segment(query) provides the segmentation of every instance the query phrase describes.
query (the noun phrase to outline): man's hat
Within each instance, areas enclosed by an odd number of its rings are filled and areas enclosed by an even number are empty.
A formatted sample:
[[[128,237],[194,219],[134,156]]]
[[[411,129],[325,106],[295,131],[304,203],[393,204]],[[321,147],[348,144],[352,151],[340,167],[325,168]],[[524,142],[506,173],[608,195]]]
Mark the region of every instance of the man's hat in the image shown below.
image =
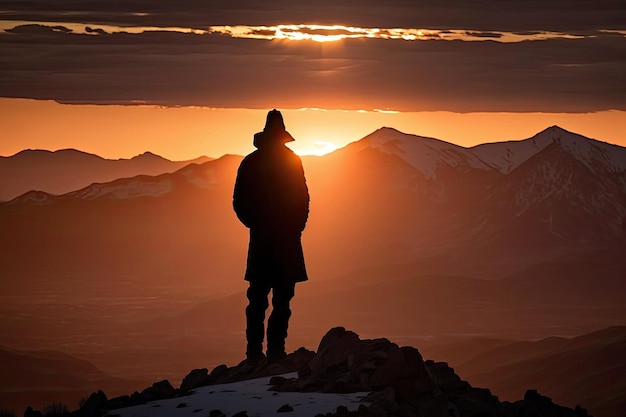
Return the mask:
[[[282,115],[279,110],[273,109],[267,113],[266,123],[262,133],[261,131],[255,135],[255,143],[257,139],[257,135],[263,138],[263,140],[277,140],[283,144],[295,140],[290,133],[286,131]]]

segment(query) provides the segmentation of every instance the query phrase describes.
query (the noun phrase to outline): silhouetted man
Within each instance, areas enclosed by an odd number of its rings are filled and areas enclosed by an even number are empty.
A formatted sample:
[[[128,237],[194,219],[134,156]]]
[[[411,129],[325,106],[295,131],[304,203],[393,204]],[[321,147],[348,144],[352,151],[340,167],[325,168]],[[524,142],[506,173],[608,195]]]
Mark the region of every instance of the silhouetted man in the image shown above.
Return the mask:
[[[281,113],[275,109],[268,113],[264,131],[254,134],[254,146],[258,149],[245,157],[239,168],[234,190],[233,207],[240,221],[251,230],[245,278],[249,283],[247,294],[249,303],[246,309],[247,362],[254,364],[264,359],[263,350],[265,312],[269,306],[268,295],[272,291],[272,311],[267,323],[267,361],[281,360],[286,356],[285,347],[289,319],[291,315],[290,302],[293,296],[296,282],[307,281],[307,276],[301,243],[301,235],[307,221],[309,208],[309,196],[301,160],[285,144],[295,139],[286,131]]]

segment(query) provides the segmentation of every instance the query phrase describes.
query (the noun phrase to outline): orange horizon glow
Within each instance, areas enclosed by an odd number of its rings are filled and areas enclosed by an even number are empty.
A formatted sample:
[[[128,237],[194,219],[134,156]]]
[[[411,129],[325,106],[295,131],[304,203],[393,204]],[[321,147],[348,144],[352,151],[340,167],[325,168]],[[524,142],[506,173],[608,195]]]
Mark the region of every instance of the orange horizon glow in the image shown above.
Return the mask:
[[[38,149],[55,150],[72,148],[110,159],[129,158],[149,151],[171,160],[189,160],[201,156],[219,157],[225,154],[245,155],[253,150],[252,141],[253,134],[263,129],[267,109],[222,109],[195,107],[177,107],[102,105],[66,105],[51,101],[2,98],[0,102],[0,112],[3,116],[3,139],[0,143],[0,156],[11,156],[25,149]],[[308,109],[281,109],[287,129],[297,140],[288,146],[300,155],[322,155],[360,139],[382,127],[391,127],[406,133],[436,138],[462,146],[469,147],[488,142],[526,139],[552,125],[558,125],[567,130],[595,139],[626,147],[626,111],[607,111],[592,113],[483,113],[368,111]]]

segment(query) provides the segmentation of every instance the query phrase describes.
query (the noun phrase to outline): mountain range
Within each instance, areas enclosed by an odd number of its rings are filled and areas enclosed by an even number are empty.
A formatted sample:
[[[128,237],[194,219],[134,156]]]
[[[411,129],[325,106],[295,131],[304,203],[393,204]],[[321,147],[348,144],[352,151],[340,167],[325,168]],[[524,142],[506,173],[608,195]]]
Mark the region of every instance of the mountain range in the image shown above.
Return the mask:
[[[553,126],[526,140],[485,144],[470,148],[383,128],[329,155],[302,157],[311,196],[311,212],[302,240],[311,281],[298,286],[288,347],[311,346],[328,328],[339,325],[351,328],[368,337],[385,337],[416,346],[434,340],[485,337],[524,340],[576,336],[613,325],[626,325],[623,295],[626,275],[626,148],[586,138]],[[17,349],[58,349],[91,362],[111,376],[150,382],[160,377],[179,377],[202,361],[234,362],[242,357],[245,295],[244,269],[248,234],[231,210],[232,190],[240,156],[228,155],[207,162],[187,164],[174,172],[134,176],[81,186],[58,195],[42,184],[0,205],[0,275],[0,344]],[[470,374],[479,378],[481,370],[473,369]],[[4,179],[14,175],[4,170]]]
[[[97,183],[109,182],[119,178],[130,177],[141,174],[146,175],[157,175],[169,172],[173,172],[191,163],[202,163],[212,159],[204,156],[188,161],[171,161],[150,152],[146,152],[129,159],[106,159],[99,156],[72,149],[64,149],[56,151],[34,150],[28,149],[8,157],[0,156],[0,201],[7,201],[29,191],[42,191],[53,194],[63,194]]]
[[[423,356],[437,360],[444,360],[473,385],[487,387],[502,400],[513,401],[520,397],[531,386],[541,392],[548,392],[555,401],[572,407],[576,404],[584,404],[596,416],[616,416],[622,414],[626,406],[626,382],[623,377],[626,371],[623,355],[626,350],[626,326],[615,326],[571,338],[551,337],[534,341],[518,341],[478,338],[440,345],[426,345],[421,349]]]

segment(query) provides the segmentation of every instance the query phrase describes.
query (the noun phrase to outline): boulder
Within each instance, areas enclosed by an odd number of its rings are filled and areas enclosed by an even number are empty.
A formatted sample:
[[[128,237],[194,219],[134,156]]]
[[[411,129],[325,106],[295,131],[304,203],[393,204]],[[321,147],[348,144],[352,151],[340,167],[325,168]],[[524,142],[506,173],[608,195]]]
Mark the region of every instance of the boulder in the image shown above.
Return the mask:
[[[24,413],[24,417],[42,417],[42,412],[37,410],[35,410],[31,407],[30,406],[26,408]]]
[[[139,398],[143,401],[150,401],[167,398],[175,396],[179,392],[171,384],[168,380],[161,380],[163,381],[156,382],[150,387],[146,388],[139,394]]]
[[[74,413],[78,416],[92,416],[97,415],[99,411],[105,410],[108,404],[108,400],[106,395],[101,389],[96,392],[91,394],[82,406]]]
[[[576,407],[576,409],[572,409],[557,405],[552,402],[551,398],[540,395],[537,390],[531,389],[526,392],[523,401],[518,401],[505,407],[505,411],[504,415],[507,417],[532,417],[536,416],[547,417],[590,417],[586,410],[580,407]]]
[[[393,390],[394,404],[392,408],[396,406],[395,401],[404,401],[418,407],[426,400],[422,398],[439,390],[427,370],[418,349],[401,347],[383,338],[361,340],[356,333],[338,327],[332,329],[324,336],[312,361],[310,372],[300,372],[297,379],[283,381],[278,379],[271,389],[279,391],[310,391],[333,392],[382,391],[388,388]]]
[[[124,396],[120,396],[109,399],[106,405],[106,409],[110,410],[127,407],[133,405],[133,401],[130,395],[122,395]]]
[[[213,378],[209,374],[207,368],[201,368],[199,369],[195,369],[185,376],[181,382],[180,387],[180,391],[185,393],[195,388],[210,385],[212,384]]]
[[[339,371],[340,366],[344,372],[348,370],[347,356],[349,351],[360,341],[356,333],[349,331],[342,327],[337,327],[328,331],[319,344],[317,351],[311,362],[312,378],[318,378],[335,370]]]

